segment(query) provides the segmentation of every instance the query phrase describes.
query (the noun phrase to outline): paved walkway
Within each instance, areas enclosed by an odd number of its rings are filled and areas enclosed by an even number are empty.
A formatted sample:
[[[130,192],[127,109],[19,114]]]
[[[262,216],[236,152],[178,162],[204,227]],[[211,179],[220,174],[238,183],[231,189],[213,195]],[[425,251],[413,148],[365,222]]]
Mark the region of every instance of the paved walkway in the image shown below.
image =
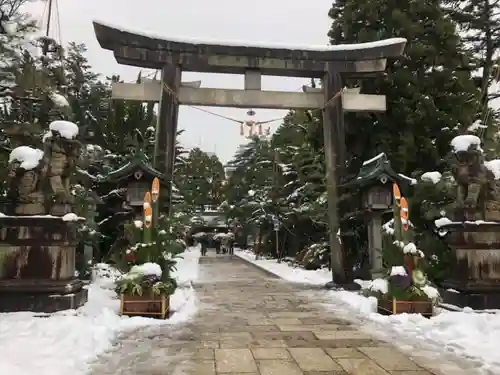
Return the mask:
[[[298,287],[270,277],[254,267],[237,258],[224,257],[216,258],[210,254],[201,260],[200,278],[196,286],[200,301],[200,311],[192,321],[182,326],[161,326],[138,330],[117,339],[117,346],[94,366],[91,375],[256,375],[427,375],[435,374],[454,375],[460,373],[453,371],[428,371],[386,343],[380,342],[348,322],[338,319],[310,298]]]

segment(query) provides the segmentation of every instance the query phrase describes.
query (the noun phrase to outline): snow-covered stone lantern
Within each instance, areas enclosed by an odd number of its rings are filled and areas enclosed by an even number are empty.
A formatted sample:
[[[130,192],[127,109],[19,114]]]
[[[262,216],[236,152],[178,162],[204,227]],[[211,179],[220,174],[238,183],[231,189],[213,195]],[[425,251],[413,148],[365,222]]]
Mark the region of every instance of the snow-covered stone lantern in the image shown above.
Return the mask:
[[[392,212],[392,186],[394,182],[400,186],[404,187],[412,184],[414,180],[403,175],[396,173],[392,168],[384,152],[375,157],[364,162],[357,176],[345,185],[346,188],[359,188],[361,193],[361,198],[364,218],[367,218],[369,250],[369,260],[371,273],[373,277],[380,276],[383,271],[382,256],[383,241],[382,234],[382,226],[384,215]]]

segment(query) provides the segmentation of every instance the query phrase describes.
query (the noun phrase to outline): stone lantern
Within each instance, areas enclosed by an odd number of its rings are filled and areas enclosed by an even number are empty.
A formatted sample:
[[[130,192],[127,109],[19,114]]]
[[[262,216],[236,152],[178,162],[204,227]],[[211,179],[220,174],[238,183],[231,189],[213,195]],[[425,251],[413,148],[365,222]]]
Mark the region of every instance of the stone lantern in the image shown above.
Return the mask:
[[[368,230],[369,258],[370,269],[372,277],[378,277],[382,275],[383,271],[383,261],[382,257],[383,241],[382,232],[383,218],[384,214],[392,212],[392,184],[396,183],[403,189],[411,184],[412,180],[395,172],[392,168],[385,154],[381,153],[376,157],[364,162],[357,176],[342,187],[350,189],[359,188],[361,195],[362,206],[364,217],[366,218]]]

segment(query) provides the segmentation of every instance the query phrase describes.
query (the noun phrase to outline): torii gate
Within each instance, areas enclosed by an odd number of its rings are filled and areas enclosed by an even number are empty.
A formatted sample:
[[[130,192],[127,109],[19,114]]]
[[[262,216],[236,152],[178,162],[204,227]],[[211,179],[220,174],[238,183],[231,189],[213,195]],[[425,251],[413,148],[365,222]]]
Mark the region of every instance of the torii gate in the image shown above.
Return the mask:
[[[159,110],[154,158],[155,167],[166,174],[167,178],[172,179],[179,104],[244,108],[299,109],[322,109],[324,140],[326,159],[331,257],[333,281],[339,285],[347,282],[342,250],[336,235],[338,230],[337,195],[337,163],[341,172],[345,165],[345,147],[343,119],[343,112],[386,111],[385,96],[361,94],[355,90],[343,90],[343,79],[348,78],[365,78],[373,73],[385,71],[386,59],[400,57],[407,41],[401,37],[367,43],[320,47],[316,48],[284,46],[248,46],[237,43],[221,43],[167,39],[128,31],[98,22],[93,22],[97,40],[102,48],[113,51],[116,61],[120,64],[162,70],[161,81],[150,81],[138,84],[113,83],[112,98],[117,99],[159,102]],[[201,88],[195,83],[181,84],[181,71],[212,73],[244,74],[244,90]],[[304,88],[303,93],[291,92],[261,91],[261,75],[293,77],[318,78],[323,80],[323,89]]]

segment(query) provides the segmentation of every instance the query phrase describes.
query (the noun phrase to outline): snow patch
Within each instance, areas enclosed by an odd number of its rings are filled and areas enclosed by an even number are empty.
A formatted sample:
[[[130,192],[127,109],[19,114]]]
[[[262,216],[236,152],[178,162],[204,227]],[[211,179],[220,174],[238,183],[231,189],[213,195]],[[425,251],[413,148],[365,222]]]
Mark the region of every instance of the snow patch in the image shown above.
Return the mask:
[[[55,105],[57,107],[62,108],[71,106],[69,104],[69,103],[65,97],[59,93],[51,92],[49,95],[50,98]]]
[[[44,136],[44,140],[45,140],[53,136],[55,132],[59,133],[61,137],[71,140],[76,138],[79,132],[78,125],[72,122],[62,120],[58,120],[50,123],[49,127],[49,131]]]
[[[155,39],[166,40],[176,43],[189,43],[197,45],[219,45],[238,47],[276,48],[278,49],[293,50],[320,51],[342,51],[366,49],[388,46],[401,44],[407,41],[405,38],[392,38],[371,42],[352,44],[324,45],[309,45],[305,46],[270,43],[260,43],[239,41],[203,40],[190,37],[182,38],[176,38],[160,36],[149,33],[140,32],[128,30],[118,26],[112,25],[109,23],[95,20],[94,22],[101,25],[116,29],[124,33],[134,34]]]
[[[406,276],[408,275],[404,267],[402,266],[394,266],[391,268],[390,275],[391,276]]]
[[[135,265],[130,269],[129,274],[130,275],[147,275],[145,276],[154,275],[160,278],[162,275],[162,270],[160,266],[156,263],[149,262],[139,265]]]
[[[175,314],[169,319],[165,320],[118,316],[120,302],[113,289],[115,280],[121,276],[121,272],[106,264],[97,264],[93,271],[93,280],[89,287],[89,298],[88,303],[76,310],[68,310],[50,314],[39,314],[28,312],[6,313],[0,314],[0,350],[2,357],[0,364],[0,374],[27,375],[37,374],[42,375],[86,375],[90,369],[89,363],[95,360],[104,352],[111,349],[116,336],[122,332],[153,325],[173,325],[188,321],[197,311],[197,298],[191,283],[198,278],[198,267],[199,251],[195,248],[190,248],[183,253],[183,259],[179,260],[174,276],[178,280],[179,287],[170,299],[171,307]],[[30,360],[26,362],[26,357],[24,353],[30,353]]]
[[[44,154],[42,150],[33,148],[28,146],[19,146],[12,150],[9,156],[9,163],[16,161],[20,162],[20,167],[26,170],[31,170],[37,167],[42,159]]]
[[[247,250],[237,250],[234,254],[241,258],[262,268],[274,274],[287,281],[292,282],[313,285],[324,285],[333,279],[330,271],[326,269],[312,270],[307,270],[297,267],[291,267],[285,262],[279,263],[274,259],[263,259],[255,260],[255,254]]]
[[[495,179],[500,179],[500,159],[495,159],[488,161],[484,162],[485,167],[490,170],[493,174]]]
[[[434,184],[440,183],[442,176],[441,172],[433,171],[431,172],[427,172],[423,174],[422,173],[421,179],[422,181],[431,182]]]
[[[462,152],[467,151],[471,148],[475,148],[481,151],[482,151],[481,147],[481,142],[480,138],[474,135],[461,135],[453,138],[451,142],[451,146],[452,146],[454,152]]]
[[[384,153],[381,153],[376,156],[368,160],[364,161],[362,165],[364,166],[370,164],[375,161],[379,159],[384,156]]]

